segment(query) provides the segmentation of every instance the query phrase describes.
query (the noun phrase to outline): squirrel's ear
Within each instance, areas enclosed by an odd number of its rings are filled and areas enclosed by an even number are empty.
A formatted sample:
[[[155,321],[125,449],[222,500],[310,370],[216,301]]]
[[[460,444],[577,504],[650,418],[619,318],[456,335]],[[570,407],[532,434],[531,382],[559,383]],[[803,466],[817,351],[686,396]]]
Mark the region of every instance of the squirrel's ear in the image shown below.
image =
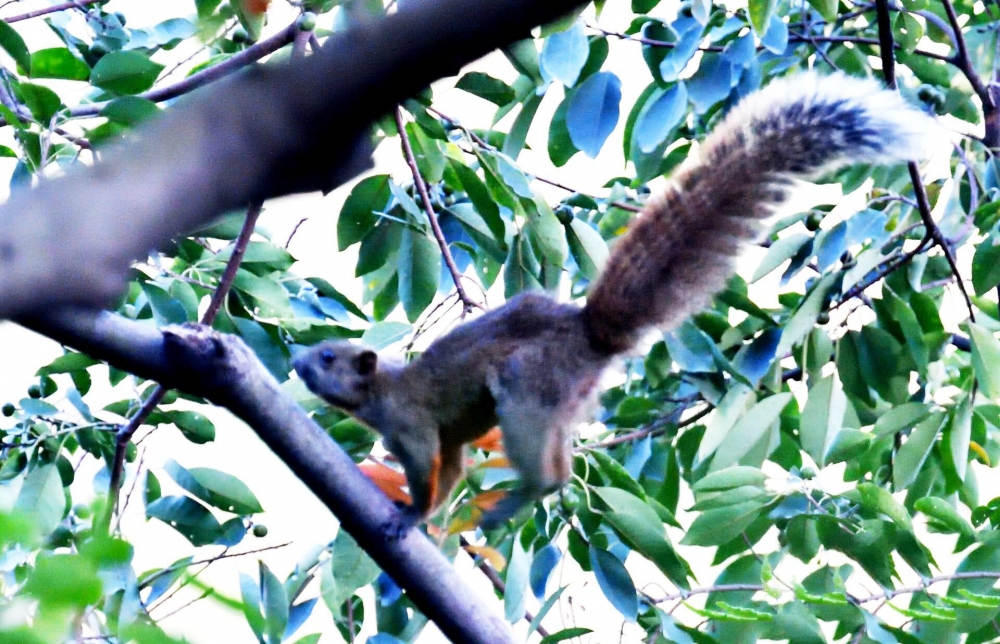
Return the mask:
[[[377,364],[377,354],[369,349],[361,353],[356,357],[355,361],[357,372],[361,375],[367,375],[375,371]]]

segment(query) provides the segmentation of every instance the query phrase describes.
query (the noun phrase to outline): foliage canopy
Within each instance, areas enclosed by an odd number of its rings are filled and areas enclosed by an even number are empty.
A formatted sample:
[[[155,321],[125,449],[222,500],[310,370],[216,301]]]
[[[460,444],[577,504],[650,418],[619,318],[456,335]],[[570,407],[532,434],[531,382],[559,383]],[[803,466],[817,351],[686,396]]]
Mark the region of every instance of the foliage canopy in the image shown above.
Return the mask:
[[[855,208],[819,205],[774,221],[754,272],[733,278],[713,304],[627,363],[625,381],[602,396],[598,419],[577,444],[573,482],[506,530],[474,532],[479,509],[510,482],[493,442],[478,443],[467,480],[429,530],[449,555],[460,547],[503,573],[505,616],[516,623],[533,594],[530,637],[548,642],[588,637],[589,629],[538,627],[566,590],[553,573],[567,560],[593,576],[633,641],[676,642],[976,642],[1000,638],[1000,498],[986,499],[1000,455],[1000,245],[1000,180],[997,81],[997,6],[968,0],[907,0],[901,3],[760,0],[722,5],[707,0],[596,2],[504,50],[510,68],[503,79],[472,66],[453,81],[494,113],[490,129],[466,129],[462,114],[441,113],[430,89],[377,120],[372,136],[410,161],[409,175],[371,174],[353,185],[337,219],[337,249],[359,248],[355,274],[364,284],[357,303],[320,277],[300,277],[285,244],[252,230],[259,208],[235,213],[138,265],[116,312],[160,325],[204,320],[241,337],[280,381],[288,380],[291,349],[330,338],[356,338],[380,349],[434,328],[443,305],[471,306],[485,288],[513,294],[543,287],[579,299],[646,194],[645,184],[670,173],[730,106],[774,77],[811,67],[886,78],[961,135],[940,171],[924,180],[905,167],[854,167],[826,178],[854,195]],[[248,484],[225,472],[168,461],[157,474],[137,462],[132,433],[170,425],[196,445],[214,440],[215,428],[190,397],[136,380],[135,395],[97,408],[89,395],[95,373],[116,385],[136,378],[72,350],[40,370],[26,397],[4,405],[0,434],[0,641],[42,643],[90,637],[146,643],[169,642],[148,612],[181,585],[201,586],[195,564],[265,532],[254,517],[264,511]],[[0,155],[16,160],[9,182],[13,192],[96,155],[159,111],[157,92],[184,73],[172,95],[189,92],[209,69],[223,70],[269,37],[264,18],[288,14],[297,26],[274,58],[308,56],[308,44],[385,11],[382,0],[305,0],[292,10],[256,0],[195,0],[195,12],[139,29],[101,0],[39,14],[60,42],[54,47],[22,37],[18,18],[0,22],[0,113],[10,136]],[[241,598],[222,601],[245,614],[248,636],[266,643],[319,641],[297,631],[322,599],[340,636],[349,642],[377,624],[372,642],[413,641],[427,622],[344,531],[282,579],[262,561],[255,576],[240,576]],[[119,531],[106,499],[118,499],[124,462],[128,480],[139,480],[146,516],[172,526],[191,543],[191,555],[153,570],[134,570],[130,535]],[[322,426],[392,498],[405,499],[400,477],[383,463],[371,432],[297,390]],[[626,174],[553,197],[563,185],[545,176],[581,154],[590,157],[621,145]],[[81,463],[101,462],[97,498],[75,478]],[[646,69],[620,77],[613,62],[639,48]],[[163,496],[158,479],[165,474],[185,493]],[[755,282],[778,284],[778,299],[768,301]],[[640,569],[657,583],[637,587],[633,576]],[[522,153],[535,141],[548,142],[525,162]]]

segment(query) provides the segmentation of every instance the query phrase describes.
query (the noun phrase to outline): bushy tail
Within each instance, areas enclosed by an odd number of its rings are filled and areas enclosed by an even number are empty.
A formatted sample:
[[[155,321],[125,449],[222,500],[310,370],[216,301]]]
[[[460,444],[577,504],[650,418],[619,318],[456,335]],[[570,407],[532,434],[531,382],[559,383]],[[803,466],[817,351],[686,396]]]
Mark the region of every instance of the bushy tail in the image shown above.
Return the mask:
[[[731,274],[741,245],[758,237],[762,222],[795,186],[795,180],[815,178],[824,173],[855,162],[887,163],[924,157],[933,135],[942,131],[931,118],[905,102],[896,92],[883,89],[875,82],[839,74],[824,77],[809,72],[774,81],[764,89],[744,99],[703,142],[696,158],[689,159],[676,173],[665,193],[652,197],[624,237],[617,242],[605,270],[590,291],[584,313],[592,346],[611,355],[627,351],[651,327],[671,327],[706,305]]]

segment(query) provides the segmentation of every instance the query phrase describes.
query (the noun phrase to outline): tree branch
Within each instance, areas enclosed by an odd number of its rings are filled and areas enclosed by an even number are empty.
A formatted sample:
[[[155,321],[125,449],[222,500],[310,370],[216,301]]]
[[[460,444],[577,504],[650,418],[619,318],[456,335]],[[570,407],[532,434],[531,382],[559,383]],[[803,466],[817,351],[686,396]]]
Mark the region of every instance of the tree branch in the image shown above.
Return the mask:
[[[169,327],[161,331],[116,315],[66,307],[35,318],[21,320],[21,324],[120,368],[221,405],[246,422],[341,521],[343,527],[408,594],[414,603],[453,641],[490,644],[514,641],[508,625],[474,594],[452,565],[421,532],[412,529],[399,539],[385,539],[385,528],[400,521],[400,512],[283,389],[240,338],[218,333],[204,327]]]
[[[70,304],[103,305],[120,293],[129,264],[178,233],[205,224],[219,214],[250,202],[294,192],[332,189],[370,165],[368,128],[371,122],[440,77],[457,73],[462,66],[502,45],[527,35],[532,27],[553,20],[579,4],[579,0],[479,0],[428,0],[403,4],[396,13],[329,38],[320,53],[290,63],[256,66],[189,98],[137,132],[131,144],[106,152],[104,161],[92,168],[78,168],[63,179],[45,181],[33,190],[16,193],[0,210],[0,317],[22,316],[37,308]],[[126,213],[131,233],[108,243],[107,237]]]
[[[951,246],[933,219],[927,193],[916,162],[910,161],[907,165],[914,191],[920,216],[925,228],[925,240],[930,239],[941,248],[955,278],[958,287],[966,303],[970,320],[975,321],[974,308],[957,265]],[[888,0],[876,0],[876,10],[883,75],[888,86],[893,89],[897,88],[893,50],[893,37],[889,15]],[[943,0],[954,32],[958,56],[968,62],[967,48],[950,0]],[[990,104],[987,99],[983,99],[984,111]],[[906,260],[912,258],[912,253]]]
[[[5,22],[10,23],[17,22],[53,13],[75,8],[82,9],[88,6],[103,1],[101,0],[77,0],[75,1],[65,2],[40,9],[1,19]]]

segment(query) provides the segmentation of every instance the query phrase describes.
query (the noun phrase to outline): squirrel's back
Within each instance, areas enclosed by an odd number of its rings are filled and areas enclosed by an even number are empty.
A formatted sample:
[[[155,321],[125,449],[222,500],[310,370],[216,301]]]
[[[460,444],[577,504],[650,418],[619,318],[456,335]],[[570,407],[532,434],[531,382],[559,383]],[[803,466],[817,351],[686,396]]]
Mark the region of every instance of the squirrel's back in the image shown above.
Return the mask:
[[[739,246],[758,237],[762,223],[796,183],[855,162],[888,163],[924,157],[931,134],[941,130],[931,118],[906,102],[896,92],[881,88],[875,81],[838,74],[824,77],[808,72],[775,81],[738,104],[702,143],[695,158],[689,159],[674,176],[665,192],[651,198],[626,235],[617,242],[607,265],[590,292],[583,312],[591,345],[605,354],[628,352],[643,333],[652,327],[672,327],[707,304],[732,273]]]

